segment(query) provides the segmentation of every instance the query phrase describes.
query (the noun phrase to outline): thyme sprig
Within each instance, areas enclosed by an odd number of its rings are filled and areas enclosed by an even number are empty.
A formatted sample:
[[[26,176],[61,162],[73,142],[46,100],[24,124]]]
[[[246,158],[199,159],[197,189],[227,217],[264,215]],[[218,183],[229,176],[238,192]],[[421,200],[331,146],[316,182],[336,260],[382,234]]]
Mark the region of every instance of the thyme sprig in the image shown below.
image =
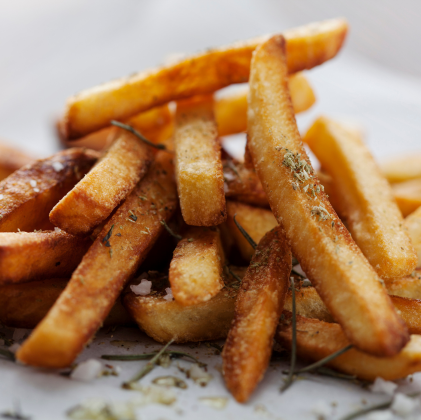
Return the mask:
[[[290,279],[291,283],[292,299],[292,336],[291,359],[291,365],[289,373],[284,385],[281,389],[281,392],[283,392],[289,388],[293,381],[295,375],[294,370],[295,372],[296,356],[296,334],[297,330],[296,323],[296,307],[295,290],[295,286],[294,279],[292,276]]]
[[[165,352],[168,347],[174,342],[174,339],[171,339],[160,351],[155,354],[145,366],[141,369],[139,373],[134,376],[129,382],[126,382],[122,384],[122,388],[127,389],[132,389],[132,385],[137,382],[145,376],[151,371],[152,371],[156,364],[160,358]]]
[[[151,353],[140,354],[134,355],[102,355],[101,358],[106,360],[123,361],[128,361],[147,360],[152,358],[160,352],[153,352]],[[185,357],[190,359],[196,363],[200,365],[204,366],[205,364],[201,362],[196,358],[190,354],[178,351],[165,351],[160,355],[167,355],[173,358],[180,358]]]
[[[13,361],[15,361],[15,355],[11,351],[3,349],[0,349],[0,356],[2,356],[7,359]]]
[[[351,344],[331,354],[320,360],[301,369],[296,370],[292,373],[294,374],[298,374],[307,372],[314,371],[322,367],[334,359],[348,351],[353,348],[353,344]]]
[[[393,402],[393,398],[392,400],[369,407],[363,408],[349,414],[341,418],[340,420],[352,420],[359,417],[364,415],[373,411],[379,410],[386,409],[390,408]],[[406,395],[408,397],[412,398],[416,397],[420,395],[420,393],[415,393]]]
[[[235,224],[245,238],[253,248],[254,249],[256,249],[257,245],[256,243],[246,231],[240,224],[236,219],[236,213],[233,218]]]
[[[163,144],[156,144],[152,142],[145,137],[131,126],[112,119],[111,124],[113,125],[126,130],[130,132],[146,144],[157,149],[162,150],[166,150],[166,146]]]
[[[102,243],[105,243],[106,248],[107,247],[111,247],[111,245],[109,241],[110,237],[111,237],[114,226],[114,224],[113,224],[108,232],[104,237],[102,240]]]
[[[182,240],[183,239],[181,235],[175,233],[167,224],[165,220],[161,220],[160,222],[171,236],[172,236],[178,240]]]

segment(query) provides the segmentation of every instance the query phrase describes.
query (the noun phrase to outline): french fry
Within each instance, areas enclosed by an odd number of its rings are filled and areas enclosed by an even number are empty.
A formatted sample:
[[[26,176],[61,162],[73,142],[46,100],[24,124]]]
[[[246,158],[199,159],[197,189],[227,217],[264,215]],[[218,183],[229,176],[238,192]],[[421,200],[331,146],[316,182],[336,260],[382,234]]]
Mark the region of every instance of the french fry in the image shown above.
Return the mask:
[[[421,300],[421,270],[417,269],[410,276],[406,276],[398,279],[389,280],[386,284],[387,289],[390,294],[397,296]]]
[[[50,221],[56,226],[73,235],[86,236],[98,225],[107,218],[118,205],[132,190],[147,171],[152,160],[153,155],[150,147],[139,140],[132,134],[124,130],[118,130],[114,141],[107,152],[93,169],[64,197],[56,204],[50,213]]]
[[[221,159],[220,143],[217,138],[217,129],[213,114],[213,97],[202,97],[177,103],[176,119],[174,137],[175,161],[175,172],[181,211],[184,219],[188,225],[199,226],[214,226],[223,222],[226,217],[226,209],[224,189],[223,171]]]
[[[400,353],[392,357],[382,358],[372,356],[353,348],[330,361],[327,365],[346,374],[354,375],[363,380],[373,381],[378,377],[388,380],[396,380],[421,370],[421,336],[412,334],[410,340]],[[314,319],[297,316],[297,356],[312,361],[318,361],[340,350],[349,345],[349,341],[339,325],[334,323],[328,323]],[[281,344],[290,350],[292,342],[292,329],[290,316],[289,312],[284,312],[285,318],[279,325],[275,338]]]
[[[379,357],[393,357],[403,348],[409,338],[406,326],[396,312],[378,276],[361,252],[332,208],[315,175],[300,138],[287,89],[287,69],[285,59],[285,40],[280,36],[275,36],[257,48],[254,54],[251,67],[249,105],[248,144],[255,168],[264,188],[273,212],[279,223],[284,227],[293,252],[334,318],[340,323],[347,337],[358,349]]]
[[[266,195],[260,182],[254,170],[247,169],[244,164],[237,162],[228,159],[228,160],[223,161],[225,196],[233,200],[261,207],[269,207]]]
[[[207,301],[217,294],[224,286],[222,275],[225,261],[219,230],[215,229],[192,227],[184,234],[184,238],[180,241],[174,251],[169,271],[169,279],[174,299],[181,304],[187,306],[195,305]]]
[[[272,344],[277,324],[282,311],[288,286],[292,259],[291,252],[281,227],[277,227],[266,234],[259,243],[255,253],[243,279],[237,298],[235,306],[235,317],[223,349],[223,374],[226,385],[238,402],[243,402],[247,401],[260,380],[262,379],[269,362],[272,351]]]
[[[36,327],[46,315],[67,285],[69,279],[63,278],[55,278],[46,280],[34,281],[30,285],[24,284],[12,284],[4,286],[0,286],[0,323],[11,328],[25,328],[32,329]],[[125,325],[132,324],[133,321],[119,299],[118,299],[111,310],[103,325],[106,326]]]
[[[66,138],[75,139],[107,126],[112,119],[123,120],[148,109],[171,101],[204,94],[208,94],[231,84],[247,82],[250,70],[250,63],[252,52],[266,37],[258,38],[224,47],[212,49],[174,64],[138,73],[130,77],[117,80],[82,92],[68,100],[63,125]],[[296,28],[285,32],[288,54],[288,70],[290,74],[314,67],[334,57],[341,48],[347,32],[347,23],[342,19],[333,19]]]
[[[0,232],[0,285],[11,283],[20,283],[48,278],[61,277],[69,276],[78,265],[92,243],[91,238],[79,238],[58,229],[53,231],[31,232]]]
[[[236,134],[247,130],[247,103],[248,87],[238,92],[215,99],[215,117],[218,128],[218,134],[221,136]],[[316,100],[315,95],[306,77],[301,73],[297,73],[289,76],[289,85],[293,107],[296,114],[306,111],[314,104]]]
[[[407,181],[418,178],[421,178],[421,154],[413,154],[409,155],[404,155],[399,157],[394,157],[385,161],[381,163],[380,168],[383,174],[390,183],[397,183]]]
[[[166,293],[163,289],[153,290],[153,294],[145,296],[136,295],[130,289],[123,294],[123,303],[125,307],[141,329],[156,341],[166,343],[173,339],[177,343],[194,342],[210,340],[215,340],[226,337],[230,328],[234,315],[235,301],[239,285],[232,286],[232,281],[224,275],[225,286],[218,294],[207,301],[191,306],[185,306],[174,300],[168,300],[164,299]],[[231,268],[236,274],[241,276],[245,273],[231,266]]]
[[[305,136],[304,140],[319,160],[324,170],[332,177],[336,194],[338,195],[341,209],[340,213],[345,216],[347,226],[353,238],[378,274],[383,279],[400,277],[410,274],[416,266],[416,254],[408,236],[403,227],[403,220],[392,194],[390,186],[379,170],[375,161],[368,149],[363,142],[359,133],[335,121],[325,117],[320,117],[313,124]]]
[[[18,149],[4,143],[0,143],[0,181],[7,177],[15,171],[26,165],[30,163],[35,159],[29,156]]]
[[[70,365],[104,321],[125,284],[135,272],[164,228],[160,221],[169,219],[176,207],[176,190],[173,180],[173,171],[170,154],[159,151],[151,168],[106,224],[104,228],[93,244],[72,276],[66,288],[47,315],[24,343],[17,353],[17,359],[23,363],[35,366],[58,368]]]
[[[421,206],[421,178],[398,183],[392,184],[392,188],[395,200],[404,218],[416,210]]]
[[[421,207],[420,207],[404,219],[404,225],[411,240],[417,254],[417,267],[421,267]]]
[[[52,227],[48,219],[48,214],[53,207],[90,169],[95,162],[98,156],[96,152],[79,148],[73,148],[55,154],[48,158],[38,160],[21,168],[5,179],[0,182],[0,232],[32,231],[36,229],[48,229]]]
[[[171,137],[173,130],[173,116],[167,104],[162,106],[156,107],[135,116],[124,122],[143,134],[147,139],[154,143],[159,143]],[[62,132],[63,124],[61,120],[58,126],[58,134],[63,144],[68,147],[76,147],[74,146],[87,147],[96,150],[102,151],[108,147],[115,136],[116,128],[111,126],[101,129],[76,140],[67,140]]]
[[[314,287],[300,287],[296,292],[296,313],[307,318],[313,318],[327,322],[335,322],[332,316],[317,293]],[[395,296],[390,296],[393,304],[400,314],[407,326],[410,334],[421,334],[421,300],[414,298]],[[292,306],[291,292],[289,291],[287,295],[284,307],[284,310],[291,312]]]
[[[227,201],[227,211],[228,215],[226,225],[236,245],[239,249],[241,255],[244,260],[250,261],[255,251],[240,231],[234,221],[234,217],[236,214],[236,221],[240,224],[257,244],[262,239],[264,235],[278,225],[277,221],[270,210],[250,206],[242,203],[231,201]]]

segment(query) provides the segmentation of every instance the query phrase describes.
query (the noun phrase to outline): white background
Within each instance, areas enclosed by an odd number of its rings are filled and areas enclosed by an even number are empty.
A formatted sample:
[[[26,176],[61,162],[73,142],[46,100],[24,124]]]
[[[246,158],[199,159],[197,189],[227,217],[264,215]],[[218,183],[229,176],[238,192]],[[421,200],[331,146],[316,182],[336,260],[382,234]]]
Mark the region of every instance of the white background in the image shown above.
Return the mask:
[[[96,84],[162,63],[168,54],[192,52],[321,19],[344,16],[350,21],[351,29],[344,51],[335,60],[307,73],[318,96],[317,106],[299,118],[300,129],[305,129],[317,115],[322,113],[359,124],[364,127],[368,144],[375,155],[380,158],[407,151],[421,150],[421,56],[419,51],[421,3],[415,0],[351,1],[329,0],[281,1],[259,0],[216,0],[212,1],[176,0],[137,1],[133,0],[54,1],[50,0],[0,0],[0,137],[39,156],[45,156],[59,148],[54,132],[54,121],[60,115],[67,97],[73,93]],[[278,390],[281,380],[280,368],[272,367],[249,404],[241,407],[231,399],[227,409],[218,412],[197,403],[197,395],[228,395],[217,371],[213,372],[215,379],[208,388],[200,389],[190,384],[188,391],[181,391],[177,407],[182,408],[183,414],[173,408],[150,407],[139,411],[139,419],[198,418],[269,418],[296,419],[316,418],[310,411],[318,400],[339,402],[334,418],[359,406],[362,398],[374,400],[367,392],[347,383],[319,378],[300,382],[280,397]],[[57,420],[64,417],[65,410],[90,396],[102,396],[108,399],[127,400],[129,396],[117,387],[122,378],[104,378],[91,385],[82,385],[57,376],[15,366],[0,360],[0,412],[11,407],[15,401],[20,400],[24,411],[37,420]],[[145,338],[135,330],[125,330],[120,333],[141,341]],[[264,404],[269,414],[254,410],[257,404]],[[220,361],[217,356],[208,358],[217,366]],[[124,364],[126,380],[131,368]],[[90,350],[95,356],[105,351]],[[143,351],[143,344],[138,344],[136,351]],[[421,389],[421,380],[412,387]],[[79,360],[88,358],[85,352]]]

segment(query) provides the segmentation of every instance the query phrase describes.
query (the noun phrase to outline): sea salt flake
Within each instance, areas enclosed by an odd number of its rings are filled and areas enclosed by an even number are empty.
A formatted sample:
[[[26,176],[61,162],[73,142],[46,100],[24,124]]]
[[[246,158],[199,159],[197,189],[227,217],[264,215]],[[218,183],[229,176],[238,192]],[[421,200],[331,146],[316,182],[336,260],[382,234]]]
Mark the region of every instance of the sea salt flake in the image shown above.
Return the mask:
[[[401,393],[397,393],[394,398],[391,406],[391,410],[395,413],[403,417],[408,415],[414,412],[417,408],[420,409],[420,402],[418,399],[409,397]]]
[[[29,182],[31,186],[31,187],[35,188],[37,185],[37,181],[32,179],[29,181]]]
[[[4,195],[2,194],[0,194],[0,200],[4,199]]]
[[[64,169],[64,165],[61,162],[55,161],[53,163],[52,161],[52,166],[55,171],[58,172],[59,172]]]
[[[101,373],[103,368],[102,363],[97,360],[93,359],[89,359],[79,364],[79,365],[74,369],[70,375],[71,378],[80,381],[89,382],[98,377]]]
[[[370,387],[371,392],[376,393],[387,394],[385,395],[393,396],[398,386],[398,385],[393,382],[389,381],[387,381],[379,377],[377,377],[373,384]]]
[[[38,192],[36,193],[40,192],[39,188],[34,188],[34,192]]]
[[[172,301],[173,300],[173,296],[171,288],[166,288],[165,290],[167,294],[164,297],[164,299],[168,301]]]
[[[293,267],[293,270],[298,273],[302,276],[306,278],[307,277],[305,273],[302,269],[300,264],[298,264]]]
[[[150,294],[152,285],[152,282],[145,279],[142,279],[140,283],[137,285],[131,285],[130,287],[131,291],[137,295],[145,296]]]

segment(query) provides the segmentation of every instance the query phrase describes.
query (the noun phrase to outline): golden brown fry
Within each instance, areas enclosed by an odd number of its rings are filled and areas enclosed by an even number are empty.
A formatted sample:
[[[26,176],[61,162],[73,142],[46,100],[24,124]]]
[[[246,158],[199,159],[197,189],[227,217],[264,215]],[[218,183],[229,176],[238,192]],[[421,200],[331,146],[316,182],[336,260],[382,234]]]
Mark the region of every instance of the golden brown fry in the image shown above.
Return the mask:
[[[417,267],[421,267],[421,207],[420,207],[404,219],[404,225],[409,236],[411,240],[417,254]]]
[[[31,232],[0,232],[0,285],[11,283],[19,283],[48,278],[69,276],[78,265],[89,248],[92,243],[91,238],[78,238],[63,231],[57,229],[53,231]]]
[[[392,158],[381,163],[380,167],[383,173],[387,180],[391,183],[395,183],[407,181],[412,179],[421,178],[421,154],[412,154],[410,155],[405,155]]]
[[[4,286],[0,286],[0,323],[11,328],[24,328],[33,329],[45,317],[68,283],[68,279],[62,278],[33,281],[30,285],[24,284],[13,284]],[[134,323],[119,299],[118,298],[104,322],[103,326],[125,325]]]
[[[340,214],[344,216],[348,228],[353,238],[378,274],[383,279],[399,277],[410,274],[416,266],[416,256],[412,245],[403,227],[403,220],[392,194],[390,186],[379,170],[369,150],[363,142],[359,133],[331,119],[324,117],[319,117],[308,131],[304,139],[320,162],[324,170],[332,177],[336,194],[339,196]]]
[[[123,122],[131,126],[145,136],[149,140],[154,143],[159,143],[171,137],[173,130],[173,116],[167,104],[153,108],[145,112],[143,112]],[[109,146],[115,136],[116,127],[110,126],[94,132],[86,136],[76,140],[67,140],[61,132],[62,123],[58,123],[58,128],[59,136],[63,144],[68,147],[76,146],[87,147],[96,150],[103,150]]]
[[[265,234],[278,225],[277,221],[270,210],[250,206],[242,203],[231,201],[227,201],[227,210],[228,216],[226,225],[231,235],[243,258],[248,261],[250,260],[254,253],[254,249],[245,238],[234,222],[234,217],[236,214],[236,221],[240,224],[257,244],[262,239]]]
[[[174,251],[173,258],[170,265],[169,274],[169,279],[174,299],[181,304],[187,306],[195,305],[207,301],[217,294],[224,286],[222,275],[224,264],[224,252],[222,247],[220,233],[215,227],[214,229],[193,227],[188,230],[184,235],[184,239],[180,241]]]
[[[68,100],[64,121],[65,138],[74,139],[107,126],[112,119],[123,120],[148,109],[172,101],[203,94],[208,94],[234,83],[242,83],[248,81],[252,51],[267,37],[258,38],[224,47],[212,49],[174,64],[138,73],[128,78],[119,79],[82,92]],[[290,74],[316,66],[334,57],[340,49],[347,33],[347,22],[342,19],[334,19],[308,25],[294,29],[285,32],[288,54],[288,69]]]
[[[272,343],[278,321],[281,315],[289,282],[292,258],[290,249],[281,227],[277,227],[265,235],[259,243],[255,253],[243,279],[237,298],[235,308],[235,317],[223,350],[223,373],[226,385],[238,402],[246,402],[260,380],[261,380],[268,365],[272,349]]]
[[[249,139],[248,144],[256,171],[263,185],[273,212],[279,223],[284,226],[292,251],[334,317],[341,325],[350,341],[361,350],[380,357],[395,355],[403,348],[409,338],[406,326],[396,312],[378,276],[361,252],[332,208],[315,175],[299,135],[287,88],[287,71],[283,38],[277,35],[256,49],[251,66],[249,106]]]
[[[135,295],[131,290],[123,295],[123,304],[142,330],[158,342],[167,343],[173,339],[178,343],[193,342],[211,340],[215,340],[226,337],[234,317],[235,300],[239,284],[234,283],[235,287],[230,286],[231,280],[226,279],[226,285],[218,294],[208,301],[191,306],[185,306],[174,300],[165,300],[166,291],[154,289],[154,293],[146,296]],[[237,275],[243,273],[235,268],[231,268]]]
[[[35,366],[52,367],[58,368],[70,365],[103,322],[126,283],[135,272],[164,228],[160,221],[169,219],[176,207],[176,190],[173,180],[173,171],[170,154],[164,152],[159,152],[147,175],[139,183],[114,214],[93,244],[74,273],[67,287],[47,315],[19,350],[16,358],[23,363]]]
[[[269,207],[266,195],[260,182],[254,170],[247,169],[244,164],[227,159],[228,160],[223,161],[225,196],[233,200],[261,207]]]
[[[46,229],[51,228],[48,218],[48,214],[53,207],[90,169],[95,162],[98,156],[96,152],[80,148],[73,148],[55,154],[48,158],[36,161],[19,169],[0,183],[0,232],[32,231],[36,229]]]
[[[410,341],[396,356],[384,358],[374,357],[353,348],[329,362],[327,366],[334,368],[347,374],[354,375],[361,379],[372,381],[379,377],[388,380],[396,380],[421,370],[421,335],[411,335]],[[350,344],[348,340],[338,324],[320,321],[297,316],[297,356],[312,361],[318,361],[340,350]],[[291,349],[292,328],[289,312],[284,312],[285,318],[280,323],[275,338],[281,345]]]
[[[413,299],[421,299],[421,270],[417,269],[409,276],[401,277],[403,278],[389,280],[386,284],[387,289],[389,294]]]
[[[50,213],[50,220],[54,225],[71,234],[84,236],[88,234],[98,225],[107,218],[118,205],[132,190],[137,183],[144,175],[148,169],[153,157],[151,147],[142,142],[132,134],[122,129],[116,132],[116,138],[108,151],[97,164],[70,192],[57,203]]]
[[[10,145],[4,143],[0,143],[0,181],[2,180],[17,170],[35,160],[35,159],[29,156],[18,149],[15,148]]]
[[[202,97],[177,103],[174,139],[176,179],[181,211],[184,219],[188,225],[199,226],[214,226],[223,222],[226,217],[226,209],[224,189],[223,171],[221,159],[220,143],[217,138],[217,131],[213,113],[213,97]]]
[[[247,130],[247,102],[248,88],[245,88],[240,91],[221,97],[215,100],[215,117],[218,128],[218,134],[221,136],[236,134]],[[293,107],[296,114],[308,110],[316,101],[315,95],[306,77],[300,72],[289,77],[289,85]]]
[[[392,183],[392,188],[395,200],[403,216],[405,217],[412,213],[416,210],[421,206],[421,178],[393,184]]]

